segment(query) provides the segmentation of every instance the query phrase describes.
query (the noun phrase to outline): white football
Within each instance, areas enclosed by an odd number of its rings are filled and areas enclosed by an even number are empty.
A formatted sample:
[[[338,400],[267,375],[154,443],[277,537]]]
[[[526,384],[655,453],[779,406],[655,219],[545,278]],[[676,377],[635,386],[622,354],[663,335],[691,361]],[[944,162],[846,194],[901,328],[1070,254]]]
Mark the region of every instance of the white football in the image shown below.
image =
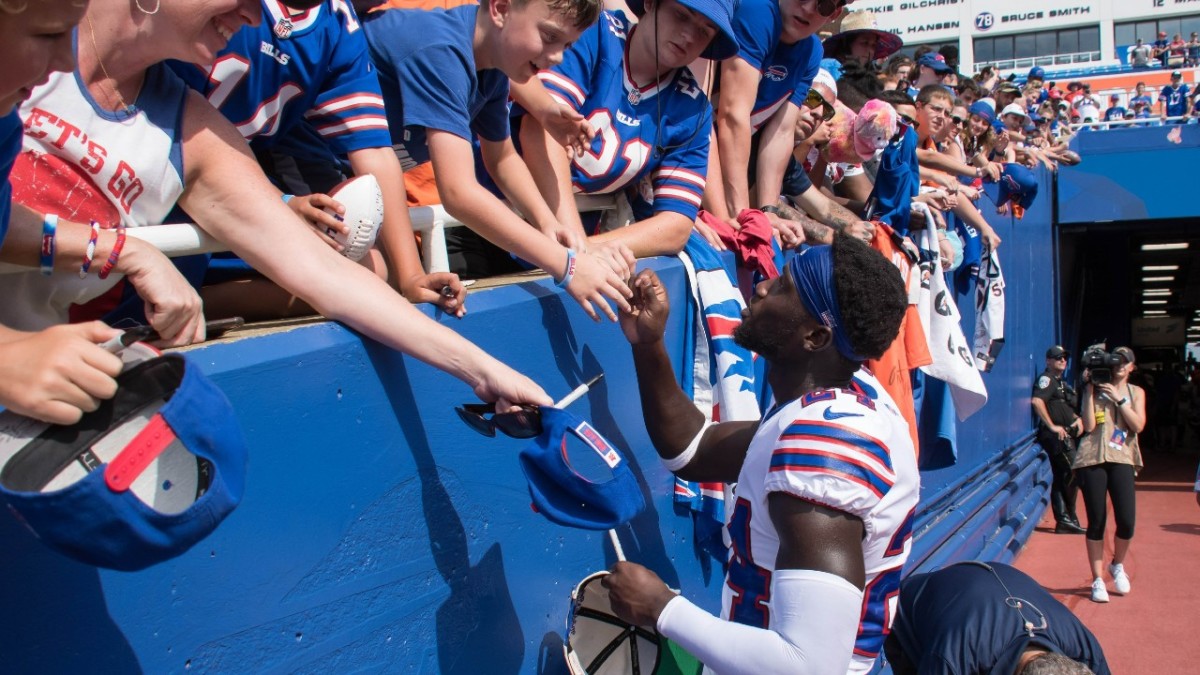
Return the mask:
[[[344,247],[342,254],[351,260],[358,261],[367,253],[374,244],[383,218],[383,207],[382,194],[378,183],[374,176],[368,174],[352,178],[337,185],[328,194],[344,206],[345,213],[339,216],[326,209],[349,226],[348,234],[342,235],[330,229],[326,232]]]

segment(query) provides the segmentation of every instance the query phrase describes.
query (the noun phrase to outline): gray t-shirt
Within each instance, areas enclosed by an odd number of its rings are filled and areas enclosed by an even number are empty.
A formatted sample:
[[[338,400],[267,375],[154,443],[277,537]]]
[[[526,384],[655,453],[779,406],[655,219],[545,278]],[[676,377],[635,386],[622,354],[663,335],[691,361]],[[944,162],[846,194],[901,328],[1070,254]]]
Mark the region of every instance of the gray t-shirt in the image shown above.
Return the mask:
[[[1143,45],[1133,47],[1130,52],[1130,61],[1133,66],[1147,66],[1151,57],[1151,50],[1150,46],[1143,44]]]

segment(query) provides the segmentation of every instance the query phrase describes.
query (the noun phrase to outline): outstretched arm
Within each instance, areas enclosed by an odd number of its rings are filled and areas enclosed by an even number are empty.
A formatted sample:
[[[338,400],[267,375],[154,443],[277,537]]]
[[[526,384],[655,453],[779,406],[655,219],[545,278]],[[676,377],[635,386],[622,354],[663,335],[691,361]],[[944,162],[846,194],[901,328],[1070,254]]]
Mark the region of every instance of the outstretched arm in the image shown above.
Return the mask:
[[[661,281],[653,271],[645,270],[634,279],[633,311],[621,313],[621,326],[632,346],[644,418],[651,439],[660,456],[668,465],[683,464],[672,470],[680,477],[689,480],[724,482],[735,481],[758,423],[732,422],[710,425],[676,381],[674,370],[662,339],[669,310],[667,295]]]
[[[342,322],[369,337],[445,371],[467,383],[483,400],[500,400],[501,405],[517,402],[548,404],[551,400],[538,385],[496,360],[458,334],[425,316],[372,272],[338,254],[307,232],[307,226],[281,201],[279,192],[269,184],[234,128],[202,98],[192,92],[184,116],[185,191],[180,203],[201,227],[286,290],[304,300],[323,315]]]

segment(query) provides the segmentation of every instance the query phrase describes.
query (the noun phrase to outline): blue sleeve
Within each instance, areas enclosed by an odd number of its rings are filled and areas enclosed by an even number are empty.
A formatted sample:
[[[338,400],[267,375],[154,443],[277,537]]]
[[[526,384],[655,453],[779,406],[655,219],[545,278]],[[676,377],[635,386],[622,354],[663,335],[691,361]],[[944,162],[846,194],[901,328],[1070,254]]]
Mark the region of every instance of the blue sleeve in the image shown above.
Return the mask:
[[[575,110],[579,110],[590,96],[597,62],[602,28],[607,30],[613,21],[608,12],[603,12],[598,21],[582,33],[572,46],[564,52],[562,63],[548,70],[539,72],[539,78],[552,97]]]
[[[739,45],[738,57],[761,71],[766,60],[774,48],[778,33],[778,21],[775,13],[778,9],[773,0],[749,0],[743,2],[734,16],[733,31]]]
[[[448,132],[465,139],[472,140],[471,120],[469,116],[470,92],[475,88],[471,80],[472,62],[453,46],[443,44],[424,48],[414,52],[395,67],[401,93],[403,112],[403,127],[420,127]]]
[[[366,148],[391,147],[392,144],[378,78],[369,59],[365,36],[360,28],[351,29],[347,26],[340,35],[341,39],[335,44],[329,72],[311,109],[306,115],[322,138],[339,154]]]
[[[823,55],[823,47],[819,39],[815,36],[808,37],[809,47],[807,62],[800,60],[799,74],[791,100],[796,106],[802,106],[814,80],[818,73]]]
[[[1159,97],[1159,101],[1164,101],[1168,100],[1170,93],[1170,87],[1166,85],[1161,91]]]
[[[509,100],[509,80],[499,70],[482,71],[480,83],[480,94],[486,98],[482,106],[474,116],[470,124],[471,131],[485,141],[497,142],[506,140],[510,137]]]
[[[691,220],[698,215],[707,174],[712,114],[711,106],[705,106],[695,128],[688,129],[686,125],[679,127],[687,136],[670,140],[671,148],[663,159],[658,169],[651,174],[654,198],[653,209],[655,213],[666,211],[679,213]]]

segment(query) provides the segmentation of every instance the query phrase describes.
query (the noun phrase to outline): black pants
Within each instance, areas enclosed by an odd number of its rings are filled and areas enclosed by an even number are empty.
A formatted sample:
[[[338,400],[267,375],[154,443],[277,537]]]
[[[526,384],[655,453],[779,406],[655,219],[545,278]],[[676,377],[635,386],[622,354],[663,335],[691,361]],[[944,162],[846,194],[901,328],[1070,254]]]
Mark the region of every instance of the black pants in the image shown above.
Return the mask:
[[[1050,494],[1051,506],[1056,523],[1061,524],[1066,521],[1077,522],[1076,506],[1079,487],[1072,474],[1069,442],[1062,441],[1052,434],[1039,434],[1038,443],[1048,454],[1053,476]]]
[[[1136,496],[1133,466],[1126,464],[1104,463],[1076,470],[1076,478],[1083,493],[1088,523],[1086,537],[1091,540],[1098,541],[1103,539],[1106,525],[1106,504],[1107,498],[1110,494],[1116,523],[1116,537],[1123,539],[1133,539],[1136,510]]]

